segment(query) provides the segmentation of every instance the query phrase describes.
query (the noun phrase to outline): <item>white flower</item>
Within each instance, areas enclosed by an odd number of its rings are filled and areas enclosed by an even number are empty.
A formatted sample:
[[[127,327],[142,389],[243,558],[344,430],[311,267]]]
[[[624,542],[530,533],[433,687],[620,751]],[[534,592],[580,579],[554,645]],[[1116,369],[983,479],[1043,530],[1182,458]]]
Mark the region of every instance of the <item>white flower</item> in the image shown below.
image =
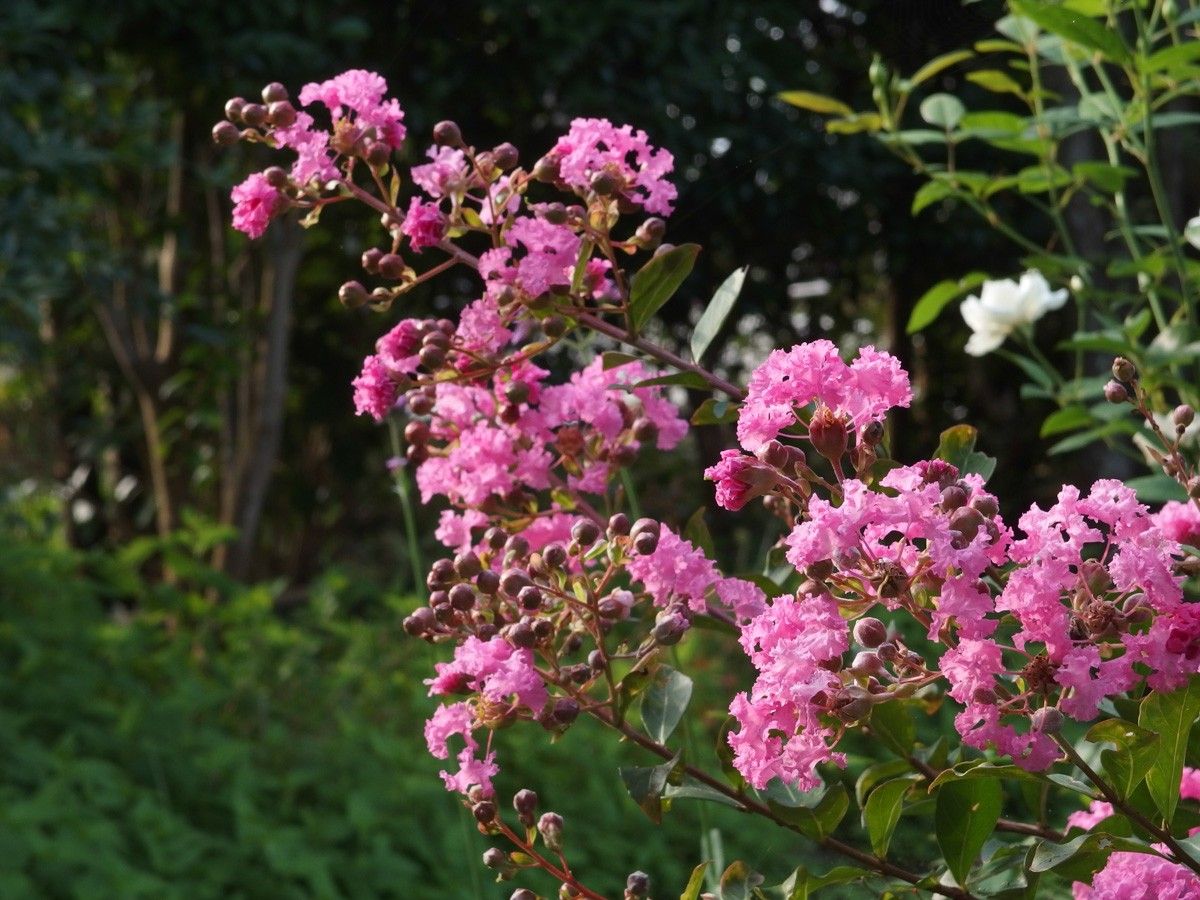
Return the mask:
[[[968,354],[982,356],[998,348],[1013,330],[1033,323],[1048,311],[1060,308],[1067,300],[1068,292],[1065,288],[1052,292],[1044,276],[1035,269],[1022,274],[1019,282],[1009,279],[984,282],[979,296],[971,295],[961,305],[961,315],[973,332],[965,348]]]
[[[1194,247],[1200,251],[1200,214],[1188,221],[1185,226],[1183,234],[1184,239]]]

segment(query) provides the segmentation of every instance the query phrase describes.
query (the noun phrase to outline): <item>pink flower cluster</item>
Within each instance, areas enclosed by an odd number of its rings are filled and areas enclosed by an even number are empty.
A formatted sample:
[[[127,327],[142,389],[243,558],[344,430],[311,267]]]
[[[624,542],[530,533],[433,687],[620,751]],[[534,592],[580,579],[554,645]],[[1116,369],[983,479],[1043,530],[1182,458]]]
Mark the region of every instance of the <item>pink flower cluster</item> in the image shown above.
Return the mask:
[[[1121,851],[1112,854],[1103,869],[1094,876],[1091,883],[1075,882],[1072,888],[1075,900],[1171,900],[1183,900],[1200,896],[1200,877],[1186,867],[1152,854]],[[1068,826],[1090,830],[1114,813],[1112,805],[1105,801],[1093,801],[1087,810],[1074,813],[1068,818]],[[1192,800],[1200,799],[1200,770],[1185,767],[1181,777],[1180,798]],[[1166,853],[1166,847],[1157,844],[1155,849]],[[1200,828],[1193,828],[1189,833],[1195,835]]]
[[[707,609],[710,592],[714,594],[720,604],[730,609],[738,620],[751,619],[766,609],[764,592],[753,583],[742,579],[722,577],[713,562],[698,548],[669,529],[663,528],[657,548],[652,554],[634,557],[626,566],[632,580],[640,582],[657,607],[665,607],[672,601],[683,601],[693,613],[702,613]]]
[[[847,365],[841,358],[835,345],[828,340],[819,340],[784,350],[773,351],[751,376],[737,426],[738,438],[745,449],[753,452],[800,421],[798,411],[814,403],[827,408],[853,428],[860,430],[869,423],[882,421],[887,411],[894,407],[908,407],[912,397],[909,379],[895,357],[870,347],[862,348],[853,362]]]
[[[603,193],[616,194],[652,213],[667,215],[671,213],[677,192],[673,184],[665,179],[673,169],[673,156],[665,150],[652,148],[645,132],[626,126],[615,126],[606,119],[574,119],[567,134],[560,139],[547,156],[557,164],[559,179],[584,195],[597,189],[597,179],[603,177],[612,182]]]

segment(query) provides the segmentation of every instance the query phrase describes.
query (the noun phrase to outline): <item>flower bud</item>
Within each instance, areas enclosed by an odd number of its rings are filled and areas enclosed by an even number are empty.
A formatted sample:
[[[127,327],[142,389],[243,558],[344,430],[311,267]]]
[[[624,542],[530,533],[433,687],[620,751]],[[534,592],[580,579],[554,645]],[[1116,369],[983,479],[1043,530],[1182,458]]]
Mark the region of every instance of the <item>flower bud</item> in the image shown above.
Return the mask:
[[[1186,404],[1181,404],[1174,409],[1172,413],[1172,420],[1178,432],[1182,433],[1185,430],[1193,423],[1195,415],[1194,408]]]
[[[650,885],[650,880],[648,875],[640,871],[637,871],[628,875],[625,890],[626,900],[639,900],[648,896]]]
[[[507,171],[513,168],[518,164],[519,158],[519,153],[516,147],[512,143],[504,142],[492,150],[493,160],[496,167],[503,171]]]
[[[403,258],[397,254],[393,253],[385,253],[378,259],[378,271],[381,276],[390,280],[397,280],[403,277],[407,267]]]
[[[848,440],[848,433],[845,419],[823,404],[815,412],[809,424],[809,438],[817,452],[831,461],[838,461],[846,451]]]
[[[268,114],[267,108],[261,104],[248,103],[241,109],[241,116],[245,124],[253,128],[258,128],[265,124],[267,120]]]
[[[656,217],[650,217],[639,226],[635,234],[636,241],[645,249],[654,250],[660,245],[665,235],[666,224],[663,219]]]
[[[878,648],[887,638],[887,627],[879,620],[872,617],[865,617],[860,619],[855,623],[853,631],[854,640],[863,647],[870,648]]]
[[[596,523],[589,519],[581,519],[575,522],[571,530],[572,539],[576,541],[583,547],[589,547],[595,543],[600,537],[600,528]]]
[[[277,128],[287,128],[296,123],[297,111],[287,100],[271,102],[267,109],[267,114],[270,124]]]
[[[444,350],[435,346],[425,346],[419,351],[418,356],[420,362],[425,368],[431,371],[435,371],[441,368],[445,364],[446,358],[446,354]]]
[[[505,544],[506,555],[510,555],[515,559],[521,559],[526,557],[530,551],[530,546],[528,540],[520,534],[509,536]]]
[[[1129,401],[1129,394],[1125,387],[1119,382],[1115,380],[1109,380],[1104,387],[1104,395],[1107,401],[1114,404],[1121,404]]]
[[[508,569],[501,575],[500,582],[500,588],[507,595],[515,599],[523,587],[530,586],[531,583],[527,575],[523,571],[516,569]]]
[[[272,82],[264,87],[261,94],[264,103],[268,104],[285,101],[289,100],[289,94],[285,86],[278,82]]]
[[[876,647],[876,652],[882,661],[891,662],[898,658],[899,652],[898,646],[893,641],[885,641]]]
[[[985,518],[994,518],[999,512],[998,502],[994,497],[986,495],[981,495],[971,501],[971,507],[977,511]]]
[[[1115,379],[1126,384],[1132,384],[1137,380],[1138,376],[1137,368],[1127,359],[1123,357],[1116,357],[1113,362],[1112,367],[1112,374]]]
[[[455,609],[461,611],[468,611],[474,607],[475,603],[475,596],[474,592],[468,585],[460,583],[452,587],[448,593],[450,605]]]
[[[562,337],[566,333],[567,327],[566,321],[562,316],[556,315],[551,315],[543,319],[541,323],[542,330],[548,338],[555,339]]]
[[[615,537],[628,535],[630,532],[631,524],[628,516],[623,513],[617,513],[610,517],[607,526],[607,533],[610,538]]]
[[[539,609],[543,602],[543,595],[540,589],[534,585],[527,585],[519,590],[516,598],[521,608],[529,611],[533,611]]]
[[[457,148],[463,145],[463,139],[459,127],[454,121],[444,120],[437,123],[433,129],[433,140],[435,144]]]
[[[478,803],[472,808],[472,812],[477,821],[483,824],[489,823],[495,819],[497,811],[494,803],[489,800],[485,800]]]
[[[224,107],[224,111],[227,118],[233,123],[239,123],[242,118],[242,112],[246,104],[245,98],[235,97],[228,100]]]
[[[878,674],[884,670],[883,662],[875,652],[868,650],[857,653],[850,667],[852,672],[859,675],[871,675]]]
[[[563,546],[558,543],[553,543],[546,546],[542,552],[542,558],[545,565],[552,570],[557,570],[562,568],[567,563],[567,554]]]
[[[361,283],[357,281],[347,281],[339,288],[338,297],[342,305],[349,309],[359,308],[368,302],[368,293]]]
[[[531,890],[525,888],[521,888],[514,891],[510,896],[509,900],[538,900],[538,896]]]
[[[374,141],[368,148],[365,155],[365,159],[369,166],[377,170],[384,168],[390,161],[392,153],[391,147],[387,144],[381,141]]]
[[[475,579],[476,586],[481,593],[490,596],[495,595],[499,588],[499,575],[495,572],[489,569],[485,569],[478,574]]]
[[[563,831],[564,823],[562,818],[559,814],[552,812],[547,812],[542,814],[537,823],[537,829],[548,850],[559,852],[562,848]]]
[[[983,516],[979,511],[971,507],[964,507],[954,511],[951,515],[949,525],[951,530],[958,532],[964,544],[968,544],[974,539],[983,523]]]
[[[513,806],[523,824],[532,825],[533,819],[538,803],[538,796],[534,791],[527,789],[521,789],[513,796]]]
[[[213,126],[212,133],[212,138],[215,144],[226,147],[235,145],[238,141],[240,137],[240,133],[237,127],[229,121],[222,121]]]
[[[434,611],[426,606],[417,609],[403,620],[403,625],[405,632],[414,637],[421,637],[430,632],[436,625],[436,617]]]
[[[1064,719],[1063,715],[1056,707],[1043,707],[1036,710],[1031,717],[1031,726],[1033,730],[1050,735],[1060,733]]]
[[[861,437],[862,443],[868,446],[876,446],[881,442],[884,434],[884,426],[882,422],[874,421],[867,424],[862,430]]]
[[[590,187],[597,194],[601,196],[607,196],[615,192],[619,186],[617,180],[612,173],[603,170],[593,175],[590,181]]]
[[[948,512],[952,512],[966,505],[968,501],[969,497],[967,489],[960,484],[954,483],[942,489],[940,503],[941,507]]]
[[[552,183],[558,180],[560,173],[560,160],[556,157],[548,155],[539,159],[535,164],[531,173],[533,178],[538,181],[544,183]]]
[[[659,539],[658,534],[651,532],[642,532],[633,537],[633,542],[634,550],[640,555],[651,555],[656,551]]]
[[[685,614],[669,608],[660,612],[656,617],[655,625],[651,633],[654,640],[662,646],[670,646],[678,643],[686,633],[690,624]]]

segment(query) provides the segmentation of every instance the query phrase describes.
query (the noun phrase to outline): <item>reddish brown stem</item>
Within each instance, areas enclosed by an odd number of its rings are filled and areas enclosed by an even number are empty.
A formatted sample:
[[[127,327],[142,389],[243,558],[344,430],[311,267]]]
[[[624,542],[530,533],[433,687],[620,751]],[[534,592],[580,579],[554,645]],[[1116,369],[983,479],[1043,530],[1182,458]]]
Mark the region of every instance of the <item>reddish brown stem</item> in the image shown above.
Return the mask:
[[[591,900],[607,900],[604,896],[593,891],[580,883],[570,871],[564,867],[559,867],[543,856],[528,842],[514,831],[504,822],[497,820],[496,824],[500,832],[522,852],[528,856],[542,869],[556,879],[568,885],[582,896]]]

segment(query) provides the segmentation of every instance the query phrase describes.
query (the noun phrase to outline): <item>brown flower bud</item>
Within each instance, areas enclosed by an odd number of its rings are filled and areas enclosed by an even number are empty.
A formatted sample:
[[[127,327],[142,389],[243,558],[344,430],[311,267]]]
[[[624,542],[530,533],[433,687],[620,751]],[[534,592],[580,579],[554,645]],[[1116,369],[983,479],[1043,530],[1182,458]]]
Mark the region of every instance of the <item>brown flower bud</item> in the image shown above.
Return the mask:
[[[258,128],[267,123],[268,112],[266,107],[260,104],[248,103],[241,109],[241,117],[245,124],[253,128]]]
[[[246,100],[240,97],[235,97],[228,100],[224,107],[224,111],[227,118],[233,123],[240,123],[242,120],[242,112],[246,104]]]
[[[385,253],[378,259],[378,270],[380,275],[385,278],[392,280],[398,280],[403,276],[407,268],[406,264],[403,258],[397,254],[393,253]]]
[[[546,812],[538,819],[537,828],[547,848],[552,851],[557,852],[562,849],[562,840],[564,823],[562,818],[559,814],[552,812]]]
[[[628,535],[630,532],[631,524],[628,516],[623,513],[617,513],[610,517],[607,526],[607,533],[610,538],[615,537]]]
[[[600,528],[596,523],[589,519],[580,519],[573,524],[571,531],[572,539],[576,541],[583,547],[589,547],[599,539],[600,535]]]
[[[1112,369],[1113,377],[1118,381],[1128,384],[1134,383],[1138,377],[1138,372],[1136,366],[1126,358],[1122,357],[1116,357],[1113,362]]]
[[[476,586],[481,593],[490,596],[495,595],[499,589],[500,583],[500,576],[494,571],[489,569],[485,569],[478,574],[475,579]]]
[[[270,103],[267,109],[267,114],[270,124],[277,128],[287,128],[296,123],[297,113],[294,107],[285,100]]]
[[[1107,401],[1114,404],[1123,404],[1129,400],[1129,395],[1127,389],[1119,382],[1115,380],[1111,380],[1104,386],[1104,394]]]
[[[348,309],[358,308],[368,303],[368,293],[362,284],[357,281],[347,281],[340,288],[338,294],[339,301]]]
[[[1194,408],[1187,404],[1181,404],[1174,409],[1172,413],[1172,420],[1178,432],[1182,432],[1188,428],[1194,420],[1195,414]]]
[[[870,648],[878,648],[887,638],[887,627],[879,620],[872,617],[863,617],[855,623],[853,631],[854,640],[863,647]]]
[[[840,460],[846,450],[848,442],[847,420],[822,403],[815,412],[809,424],[809,438],[816,450],[827,459],[834,461]]]
[[[284,85],[278,82],[272,82],[262,89],[261,95],[265,104],[270,104],[276,102],[286,102],[289,98],[289,94]]]
[[[1064,720],[1063,714],[1055,707],[1043,707],[1036,710],[1031,717],[1031,726],[1033,730],[1051,735],[1056,734],[1061,731]]]
[[[493,161],[497,168],[503,171],[507,171],[513,169],[518,164],[519,158],[519,153],[516,147],[512,143],[505,142],[493,149],[492,153]]]
[[[433,140],[435,144],[457,148],[462,146],[463,140],[459,127],[454,121],[444,120],[437,123],[433,129]]]
[[[240,133],[237,127],[229,121],[222,121],[214,125],[212,131],[212,139],[217,145],[226,147],[235,145],[238,141],[240,137]]]

